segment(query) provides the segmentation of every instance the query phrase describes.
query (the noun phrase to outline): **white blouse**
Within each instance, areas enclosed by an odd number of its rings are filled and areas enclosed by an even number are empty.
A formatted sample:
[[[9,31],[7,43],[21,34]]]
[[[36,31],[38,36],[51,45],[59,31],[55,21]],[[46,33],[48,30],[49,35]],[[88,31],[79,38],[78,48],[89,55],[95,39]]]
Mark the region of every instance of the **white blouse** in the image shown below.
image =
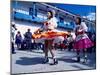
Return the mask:
[[[44,25],[44,28],[45,30],[50,29],[52,30],[56,28],[57,26],[57,19],[55,17],[51,18],[51,19],[47,21],[48,25]]]
[[[77,31],[82,32],[80,31],[85,31],[85,33],[88,29],[88,28],[85,23],[86,22],[81,22],[81,24],[76,26],[80,28],[77,29]]]
[[[78,24],[76,28],[78,32],[85,31],[85,32],[89,29],[88,28],[85,23],[86,22],[81,22],[81,24],[79,26]],[[80,34],[76,36],[76,41],[83,39],[88,38],[87,34],[85,33],[84,34]],[[78,30],[77,28],[78,26]]]

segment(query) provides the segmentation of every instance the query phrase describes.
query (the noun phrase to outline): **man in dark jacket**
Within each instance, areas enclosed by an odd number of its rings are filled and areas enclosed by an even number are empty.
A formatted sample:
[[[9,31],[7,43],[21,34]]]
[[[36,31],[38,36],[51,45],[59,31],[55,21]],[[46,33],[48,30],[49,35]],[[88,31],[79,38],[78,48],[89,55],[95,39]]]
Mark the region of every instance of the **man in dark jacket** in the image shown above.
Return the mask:
[[[32,38],[32,32],[31,34],[30,30],[29,28],[25,34],[26,45],[27,49],[31,51]]]

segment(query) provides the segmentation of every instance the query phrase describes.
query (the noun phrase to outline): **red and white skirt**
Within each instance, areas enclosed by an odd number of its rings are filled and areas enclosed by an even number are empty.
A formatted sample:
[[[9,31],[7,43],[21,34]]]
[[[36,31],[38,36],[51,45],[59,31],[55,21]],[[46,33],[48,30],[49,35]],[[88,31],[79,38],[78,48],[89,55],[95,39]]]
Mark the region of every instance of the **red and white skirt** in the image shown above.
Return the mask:
[[[51,39],[55,40],[52,42],[57,43],[61,41],[65,41],[64,40],[67,36],[68,35],[70,34],[68,32],[64,32],[50,31],[46,31],[41,33],[35,34],[33,34],[32,37],[33,39],[39,42],[41,41],[42,42],[45,40],[53,40]]]

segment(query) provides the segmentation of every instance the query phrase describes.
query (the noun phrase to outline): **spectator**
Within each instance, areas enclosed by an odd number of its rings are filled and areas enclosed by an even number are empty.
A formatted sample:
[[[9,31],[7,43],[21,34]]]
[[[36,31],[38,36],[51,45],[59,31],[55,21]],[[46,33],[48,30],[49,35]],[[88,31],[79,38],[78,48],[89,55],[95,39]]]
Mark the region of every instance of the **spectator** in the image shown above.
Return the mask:
[[[11,46],[12,54],[16,53],[15,52],[14,43],[14,39],[15,31],[18,29],[16,28],[14,23],[12,23],[11,26]]]
[[[68,51],[72,51],[70,50],[73,49],[73,41],[74,41],[72,36],[71,34],[68,38],[68,43],[69,43],[68,47]]]
[[[25,34],[26,46],[27,49],[31,51],[32,38],[32,32],[31,34],[30,30],[29,28]]]
[[[21,48],[22,38],[20,31],[18,31],[15,38],[15,42],[17,46],[17,49],[20,49]]]
[[[11,30],[11,35],[14,41],[15,32],[17,29],[14,23],[12,23]]]

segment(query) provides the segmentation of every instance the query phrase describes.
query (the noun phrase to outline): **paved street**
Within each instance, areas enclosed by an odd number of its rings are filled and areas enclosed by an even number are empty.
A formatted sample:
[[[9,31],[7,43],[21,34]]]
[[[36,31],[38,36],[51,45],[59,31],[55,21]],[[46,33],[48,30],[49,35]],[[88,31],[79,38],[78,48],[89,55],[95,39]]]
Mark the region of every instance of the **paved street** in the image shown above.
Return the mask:
[[[52,65],[52,66],[48,64],[51,62],[51,58],[48,60],[50,60],[50,62],[46,64],[44,64],[42,63],[44,58],[44,54],[43,54],[42,50],[33,50],[32,52],[28,51],[16,50],[16,54],[12,54],[12,66],[11,64],[12,68],[12,74],[21,73],[29,73],[44,72],[59,71],[67,70],[65,71],[74,70],[78,70],[91,69],[95,69],[96,65],[95,64],[95,53],[89,54],[88,55],[88,60],[86,64],[81,62],[84,60],[82,59],[84,58],[82,58],[80,63],[75,62],[76,58],[75,59],[76,53],[74,52],[70,52],[66,50],[64,51],[56,50],[55,53],[56,51],[56,55],[58,59],[58,61],[59,61],[57,65]],[[51,57],[50,52],[49,55]]]

